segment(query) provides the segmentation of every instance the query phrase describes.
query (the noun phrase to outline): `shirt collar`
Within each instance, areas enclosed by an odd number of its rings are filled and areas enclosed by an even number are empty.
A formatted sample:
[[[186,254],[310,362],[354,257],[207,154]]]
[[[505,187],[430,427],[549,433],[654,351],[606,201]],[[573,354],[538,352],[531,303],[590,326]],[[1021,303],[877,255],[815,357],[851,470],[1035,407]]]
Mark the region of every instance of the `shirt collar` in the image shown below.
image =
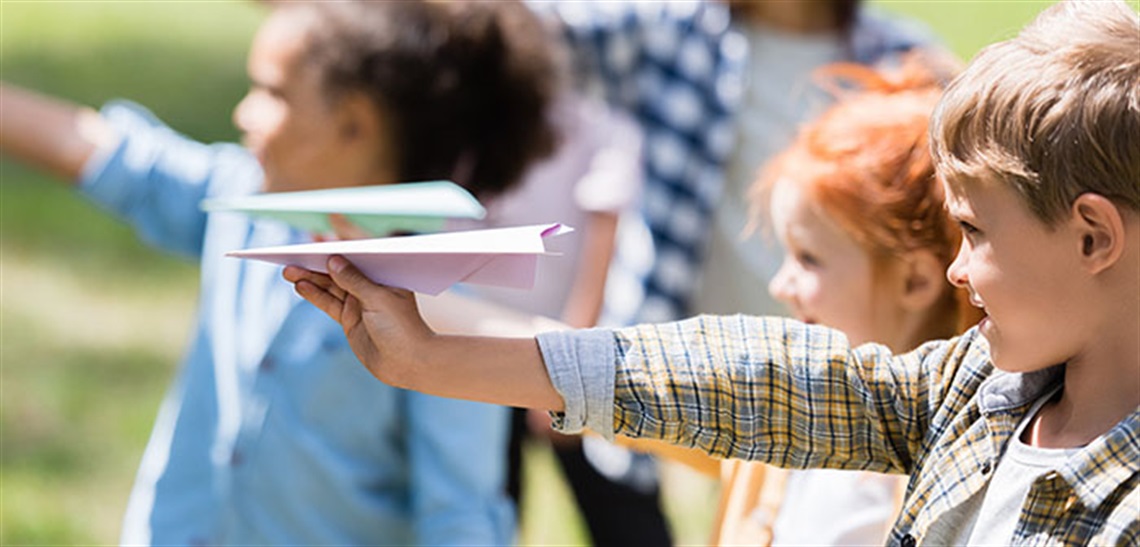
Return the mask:
[[[1005,412],[1030,405],[1063,379],[1064,365],[1057,365],[1045,369],[1028,373],[1009,373],[996,369],[993,375],[985,381],[979,389],[979,408],[984,416],[1000,412]]]
[[[1140,406],[1135,411],[1107,432],[1083,448],[1058,471],[1087,508],[1097,508],[1122,484],[1140,470]],[[1031,405],[1063,379],[1064,365],[1059,365],[1029,373],[1009,373],[998,371],[982,384],[979,394],[979,408],[985,416],[1018,410],[1026,413]],[[1019,421],[1025,417],[1019,415],[1014,418]]]
[[[1075,493],[1086,507],[1095,508],[1105,502],[1114,491],[1140,470],[1140,406],[1108,432],[1085,447],[1064,466],[1058,470],[1061,475],[1073,488]]]

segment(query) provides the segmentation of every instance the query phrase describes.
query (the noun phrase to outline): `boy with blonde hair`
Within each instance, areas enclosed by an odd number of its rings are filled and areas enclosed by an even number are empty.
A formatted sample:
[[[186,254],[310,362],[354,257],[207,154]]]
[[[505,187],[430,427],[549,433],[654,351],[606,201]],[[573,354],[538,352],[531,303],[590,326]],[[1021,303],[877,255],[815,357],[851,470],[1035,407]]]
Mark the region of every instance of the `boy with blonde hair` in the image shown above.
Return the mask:
[[[384,382],[441,395],[555,410],[557,428],[662,439],[720,456],[765,461],[782,467],[862,469],[910,474],[904,507],[887,540],[892,544],[1136,545],[1140,539],[1140,202],[1140,19],[1124,2],[1071,1],[1050,8],[1016,38],[984,50],[947,91],[932,121],[932,138],[938,172],[944,178],[950,215],[961,224],[965,240],[947,274],[987,316],[961,337],[927,344],[901,357],[874,343],[854,348],[840,332],[777,318],[704,316],[680,322],[622,329],[548,333],[533,339],[496,339],[437,335],[423,324],[410,293],[372,284],[341,257],[330,259],[331,278],[291,267],[285,273],[298,292],[341,323],[358,357]]]

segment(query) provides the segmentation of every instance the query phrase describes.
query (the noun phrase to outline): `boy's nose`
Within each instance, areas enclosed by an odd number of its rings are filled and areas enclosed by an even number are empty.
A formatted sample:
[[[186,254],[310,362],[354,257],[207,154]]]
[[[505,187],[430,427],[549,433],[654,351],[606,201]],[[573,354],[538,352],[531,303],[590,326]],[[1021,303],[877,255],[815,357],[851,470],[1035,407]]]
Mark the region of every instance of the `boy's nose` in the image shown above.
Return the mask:
[[[968,261],[963,243],[954,259],[947,269],[946,275],[949,282],[956,287],[961,288],[965,288],[968,283],[968,277],[966,273],[966,266]]]

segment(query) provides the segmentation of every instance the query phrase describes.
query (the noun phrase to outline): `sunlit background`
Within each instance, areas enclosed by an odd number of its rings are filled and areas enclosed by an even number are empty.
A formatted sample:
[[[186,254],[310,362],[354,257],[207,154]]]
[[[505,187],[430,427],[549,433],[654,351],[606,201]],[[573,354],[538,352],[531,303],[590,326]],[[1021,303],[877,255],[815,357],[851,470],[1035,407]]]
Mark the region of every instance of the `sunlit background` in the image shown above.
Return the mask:
[[[120,519],[155,413],[190,333],[196,289],[196,265],[149,250],[136,241],[130,231],[71,193],[64,185],[8,162],[0,162],[0,483],[0,545],[116,544]],[[117,96],[139,101],[183,133],[204,141],[235,140],[229,113],[245,91],[244,55],[264,9],[253,2],[164,1],[140,2],[69,2],[0,0],[0,79],[94,106]],[[928,24],[955,53],[967,59],[986,43],[1011,36],[1050,1],[873,1],[877,8],[913,15]],[[587,543],[581,522],[573,518],[569,492],[560,482],[549,454],[538,446],[528,448],[526,517],[520,537],[522,545]],[[666,506],[679,544],[703,544],[718,494],[714,484],[681,468],[666,465],[664,476]]]

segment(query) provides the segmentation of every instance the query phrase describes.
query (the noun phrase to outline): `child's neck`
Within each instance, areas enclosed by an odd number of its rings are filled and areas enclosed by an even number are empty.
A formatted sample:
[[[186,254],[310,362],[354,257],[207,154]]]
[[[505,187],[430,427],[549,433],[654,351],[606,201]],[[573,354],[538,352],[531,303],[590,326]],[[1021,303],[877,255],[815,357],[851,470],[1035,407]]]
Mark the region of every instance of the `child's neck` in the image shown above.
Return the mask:
[[[1068,448],[1084,446],[1103,434],[1140,407],[1140,352],[1133,334],[1109,339],[1099,339],[1094,351],[1075,357],[1067,362],[1061,396],[1043,406],[1028,429],[1034,431],[1029,440],[1034,446],[1048,448]]]

